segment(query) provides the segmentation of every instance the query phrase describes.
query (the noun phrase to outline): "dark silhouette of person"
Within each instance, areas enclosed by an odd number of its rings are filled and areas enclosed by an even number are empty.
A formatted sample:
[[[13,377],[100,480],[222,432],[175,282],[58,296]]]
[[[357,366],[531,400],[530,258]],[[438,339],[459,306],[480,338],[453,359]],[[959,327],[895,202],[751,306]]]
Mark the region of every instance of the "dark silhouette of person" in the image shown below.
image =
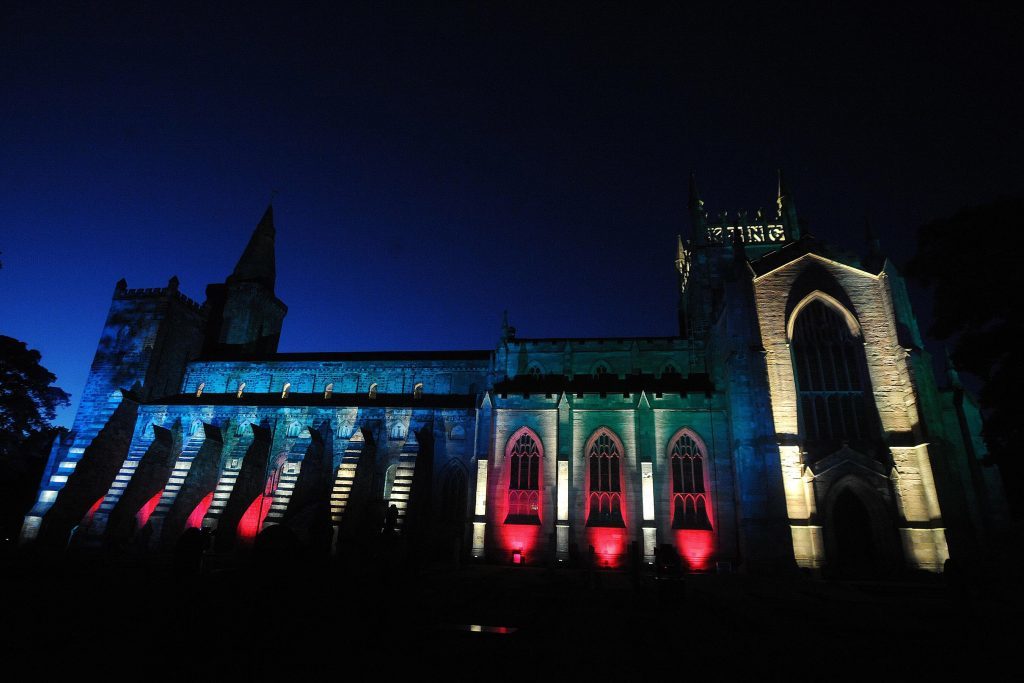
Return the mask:
[[[383,535],[388,537],[394,535],[397,528],[399,513],[397,506],[393,503],[389,507],[386,514],[383,530]]]

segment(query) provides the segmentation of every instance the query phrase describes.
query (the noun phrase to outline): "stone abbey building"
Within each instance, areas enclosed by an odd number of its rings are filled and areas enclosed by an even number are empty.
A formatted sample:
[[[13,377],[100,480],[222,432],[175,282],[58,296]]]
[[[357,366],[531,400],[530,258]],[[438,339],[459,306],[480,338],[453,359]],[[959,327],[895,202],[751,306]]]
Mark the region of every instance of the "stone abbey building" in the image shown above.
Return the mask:
[[[998,472],[985,464],[978,409],[950,369],[941,389],[923,345],[903,280],[870,237],[861,255],[841,251],[800,231],[794,203],[780,181],[777,212],[709,218],[691,180],[689,241],[678,240],[672,265],[679,275],[679,336],[620,338],[525,338],[505,323],[497,348],[476,351],[277,353],[287,306],[275,296],[275,227],[268,207],[230,277],[208,287],[202,305],[181,294],[174,278],[164,288],[130,289],[119,281],[71,433],[53,447],[36,502],[23,523],[23,540],[49,545],[127,543],[155,552],[170,549],[188,528],[210,529],[215,553],[238,551],[276,525],[302,543],[321,543],[335,552],[389,522],[427,547],[500,562],[546,563],[590,556],[611,567],[671,544],[692,570],[736,567],[751,571],[793,568],[887,572],[905,568],[940,571],[949,555],[968,557],[982,549],[1005,515]]]

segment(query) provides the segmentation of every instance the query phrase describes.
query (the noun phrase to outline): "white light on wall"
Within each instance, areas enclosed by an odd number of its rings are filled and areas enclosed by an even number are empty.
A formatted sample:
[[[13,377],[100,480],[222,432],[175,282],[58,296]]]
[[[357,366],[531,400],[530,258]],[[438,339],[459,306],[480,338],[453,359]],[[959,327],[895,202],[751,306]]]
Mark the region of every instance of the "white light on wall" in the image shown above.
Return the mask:
[[[557,519],[560,521],[567,521],[569,509],[569,461],[558,461]]]
[[[473,533],[472,552],[475,557],[479,557],[484,554],[485,532],[486,524],[482,522],[473,522]]]
[[[642,509],[644,521],[653,521],[655,516],[654,505],[653,476],[653,464],[649,462],[641,462],[642,489]]]
[[[476,491],[475,515],[482,516],[486,515],[487,461],[484,459],[479,459],[478,464]]]

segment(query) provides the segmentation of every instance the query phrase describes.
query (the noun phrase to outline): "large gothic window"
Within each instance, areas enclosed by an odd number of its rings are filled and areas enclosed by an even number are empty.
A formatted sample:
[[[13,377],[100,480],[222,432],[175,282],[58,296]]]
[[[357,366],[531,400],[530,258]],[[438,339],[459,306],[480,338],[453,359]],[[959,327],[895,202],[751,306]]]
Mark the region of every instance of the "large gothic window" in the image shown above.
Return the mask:
[[[588,476],[588,526],[624,526],[622,515],[622,494],[621,475],[622,443],[608,429],[602,428],[588,442],[587,456]]]
[[[673,442],[669,459],[672,489],[672,528],[677,529],[712,529],[707,513],[708,504],[705,475],[705,453],[692,432],[685,430]]]
[[[542,452],[537,434],[526,428],[518,430],[510,439],[506,449],[506,461],[509,473],[508,512],[505,523],[510,524],[540,524],[540,479]]]
[[[851,329],[842,313],[819,299],[815,299],[798,312],[793,331],[792,345],[802,427],[806,451],[815,456],[825,455],[839,449],[846,442],[866,451],[872,438],[869,383],[866,375],[863,342]]]

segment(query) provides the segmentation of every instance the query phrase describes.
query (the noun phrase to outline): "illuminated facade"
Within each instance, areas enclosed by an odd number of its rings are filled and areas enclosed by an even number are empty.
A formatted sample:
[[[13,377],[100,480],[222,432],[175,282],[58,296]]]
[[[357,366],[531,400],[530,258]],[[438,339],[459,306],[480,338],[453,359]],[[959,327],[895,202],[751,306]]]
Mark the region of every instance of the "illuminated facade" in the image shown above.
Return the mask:
[[[696,571],[725,566],[756,570],[803,568],[875,573],[907,568],[940,571],[950,552],[968,557],[984,548],[1005,515],[996,470],[984,464],[977,407],[950,372],[949,386],[939,390],[900,276],[871,239],[862,257],[841,252],[800,231],[793,202],[780,183],[777,211],[711,221],[691,184],[691,240],[677,242],[680,335],[660,338],[522,338],[505,322],[497,349],[452,352],[283,354],[276,351],[287,307],[275,296],[274,219],[268,208],[230,277],[208,288],[202,306],[181,294],[174,279],[163,289],[130,289],[119,281],[73,430],[53,449],[37,502],[25,520],[22,539],[52,544],[132,544],[155,552],[170,548],[189,527],[211,529],[216,553],[244,546],[269,527],[284,526],[297,541],[342,551],[379,532],[393,503],[399,534],[435,551],[531,564],[575,560],[619,567],[631,557],[650,562],[669,545]]]

